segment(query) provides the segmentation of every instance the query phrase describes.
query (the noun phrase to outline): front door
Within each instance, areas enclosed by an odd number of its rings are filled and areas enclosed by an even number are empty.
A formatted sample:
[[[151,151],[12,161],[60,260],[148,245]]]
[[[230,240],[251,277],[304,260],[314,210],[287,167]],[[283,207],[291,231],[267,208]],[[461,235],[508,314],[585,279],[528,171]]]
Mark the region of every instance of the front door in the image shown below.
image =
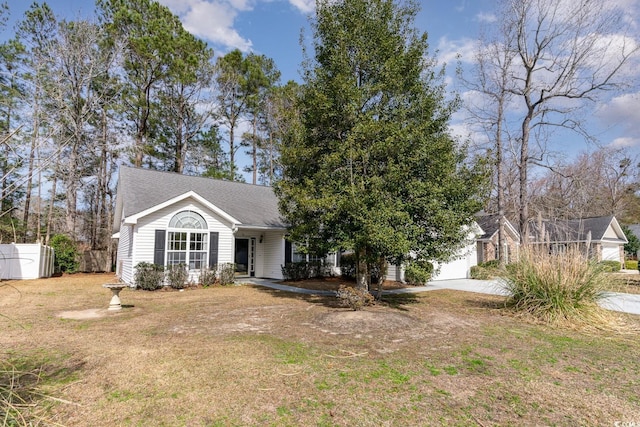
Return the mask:
[[[234,258],[236,275],[243,276],[249,275],[249,239],[243,238],[236,238],[235,241],[235,260]]]
[[[255,267],[254,263],[255,257],[256,238],[235,238],[235,249],[234,262],[236,266],[236,276],[255,276]]]

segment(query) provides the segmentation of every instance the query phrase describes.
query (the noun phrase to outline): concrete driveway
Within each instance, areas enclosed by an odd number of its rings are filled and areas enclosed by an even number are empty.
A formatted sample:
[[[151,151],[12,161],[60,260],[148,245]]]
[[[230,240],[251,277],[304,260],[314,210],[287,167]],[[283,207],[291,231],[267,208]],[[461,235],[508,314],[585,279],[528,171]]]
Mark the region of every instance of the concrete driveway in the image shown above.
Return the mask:
[[[506,296],[507,292],[499,280],[451,279],[453,280],[430,281],[426,286],[406,288],[384,291],[383,294],[416,293],[441,289],[446,289]],[[605,296],[599,303],[603,308],[610,310],[640,315],[640,295],[623,293],[607,292]],[[280,290],[305,294],[322,295],[335,295],[335,291],[318,291],[298,288],[284,285],[272,280],[251,278],[245,282]]]

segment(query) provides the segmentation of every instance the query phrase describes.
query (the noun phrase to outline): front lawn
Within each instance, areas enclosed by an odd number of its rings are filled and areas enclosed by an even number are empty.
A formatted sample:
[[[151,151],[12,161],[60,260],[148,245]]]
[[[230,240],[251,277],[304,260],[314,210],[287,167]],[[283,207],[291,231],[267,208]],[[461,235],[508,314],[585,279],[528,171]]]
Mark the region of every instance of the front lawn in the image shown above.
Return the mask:
[[[75,275],[38,281],[0,282],[0,344],[2,361],[0,415],[9,408],[5,400],[16,371],[25,373],[21,394],[27,401],[22,413],[39,417],[44,425],[86,426],[137,425],[201,426],[290,425],[321,426],[442,425],[610,425],[640,421],[640,401],[638,397],[640,341],[636,332],[640,327],[640,317],[623,314],[629,333],[572,331],[530,324],[506,314],[500,297],[448,291],[389,297],[385,303],[356,312],[337,307],[333,298],[305,296],[250,286],[219,287],[170,292],[121,291],[123,311],[106,313],[111,293],[99,285],[113,281],[108,275]]]

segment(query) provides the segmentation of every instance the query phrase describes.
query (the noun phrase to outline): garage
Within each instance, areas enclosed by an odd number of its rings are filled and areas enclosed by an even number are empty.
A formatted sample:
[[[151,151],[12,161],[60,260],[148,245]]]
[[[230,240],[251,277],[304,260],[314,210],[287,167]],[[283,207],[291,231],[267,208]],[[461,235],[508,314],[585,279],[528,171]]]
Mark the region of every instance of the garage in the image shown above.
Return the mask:
[[[446,263],[441,264],[433,263],[437,271],[438,266],[440,271],[433,275],[432,280],[439,280],[462,279],[470,277],[470,271],[471,267],[477,264],[477,256],[476,245],[474,244],[466,248],[463,256],[460,258],[452,260]]]
[[[611,260],[621,262],[620,255],[620,244],[616,243],[615,244],[607,243],[602,243],[602,260]]]

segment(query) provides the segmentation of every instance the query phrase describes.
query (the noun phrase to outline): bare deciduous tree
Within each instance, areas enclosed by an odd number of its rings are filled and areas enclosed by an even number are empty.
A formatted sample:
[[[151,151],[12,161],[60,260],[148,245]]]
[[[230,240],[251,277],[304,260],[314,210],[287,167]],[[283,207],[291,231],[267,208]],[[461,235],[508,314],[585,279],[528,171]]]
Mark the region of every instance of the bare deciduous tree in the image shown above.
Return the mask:
[[[504,0],[500,7],[501,24],[488,42],[495,47],[482,50],[480,63],[487,63],[488,67],[478,67],[482,79],[494,84],[489,92],[494,112],[503,111],[501,102],[507,95],[510,102],[508,117],[513,137],[510,141],[518,150],[516,166],[519,174],[518,208],[520,229],[526,239],[529,218],[529,179],[528,170],[531,165],[545,165],[545,143],[554,128],[561,128],[573,130],[587,139],[592,139],[579,117],[579,112],[591,101],[596,101],[604,92],[623,88],[625,67],[637,53],[639,46],[626,32],[627,21],[622,18],[622,11],[606,0]],[[496,73],[505,73],[505,79],[496,78]],[[536,143],[539,147],[539,153],[531,149]],[[496,127],[498,123],[495,113],[493,119]]]
[[[638,188],[638,158],[625,149],[604,148],[590,153],[582,153],[572,163],[549,170],[543,177],[533,182],[531,186],[531,207],[535,214],[547,218],[562,218],[567,219],[611,215],[621,218],[629,217],[630,210],[637,197],[635,193]]]

